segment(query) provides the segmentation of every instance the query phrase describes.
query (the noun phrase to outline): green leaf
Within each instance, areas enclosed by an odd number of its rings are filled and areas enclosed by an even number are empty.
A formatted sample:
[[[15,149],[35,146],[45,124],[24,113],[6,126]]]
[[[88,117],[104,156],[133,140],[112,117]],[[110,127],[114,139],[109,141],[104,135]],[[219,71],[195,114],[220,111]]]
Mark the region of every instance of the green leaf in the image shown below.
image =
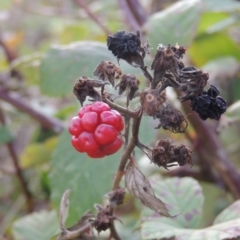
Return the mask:
[[[155,48],[159,43],[165,44],[165,45],[170,43],[173,44],[177,43],[181,45],[185,45],[186,46],[190,44],[195,35],[197,30],[197,26],[201,15],[201,9],[202,5],[200,0],[185,0],[177,2],[177,3],[162,11],[156,13],[149,17],[148,21],[144,27],[146,34],[149,39],[151,46]]]
[[[222,1],[216,0],[202,0],[204,6],[204,10],[206,11],[219,12],[229,12],[236,11],[240,9],[240,3],[235,0],[226,0]]]
[[[39,53],[35,53],[33,54],[17,58],[12,63],[11,61],[11,66],[10,66],[12,70],[17,70],[21,72],[21,74],[23,74],[25,81],[29,84],[39,84],[40,77],[39,76],[39,67],[42,56],[43,55]]]
[[[157,216],[156,214],[148,215],[145,214],[143,221],[141,232],[143,239],[161,239],[174,237],[175,240],[180,240],[184,239],[193,240],[204,240],[209,239],[220,240],[236,238],[240,236],[240,226],[239,228],[240,221],[239,214],[240,204],[240,200],[233,204],[219,215],[214,222],[215,225],[201,229],[192,229],[196,227],[200,217],[202,209],[203,199],[202,190],[197,181],[190,178],[172,178],[160,182],[158,178],[151,180],[152,186],[155,190],[155,194],[168,204],[170,207],[170,213],[177,210],[182,213],[172,219]],[[188,223],[190,219],[190,225]]]
[[[51,157],[52,152],[56,144],[57,139],[56,137],[52,137],[42,143],[33,143],[28,145],[21,154],[20,159],[21,167],[25,169],[31,167],[40,165],[49,161]]]
[[[203,13],[198,26],[198,34],[205,33],[209,27],[222,21],[228,19],[229,15],[229,14],[222,12],[206,12],[204,13]]]
[[[201,66],[205,64],[209,61],[218,58],[228,56],[234,57],[238,60],[240,60],[240,46],[239,46],[234,42],[225,34],[221,32],[216,32],[218,33],[210,34],[205,34],[198,37],[195,40],[191,46],[187,51],[190,56],[192,61],[193,61],[193,64],[197,66]]]
[[[3,126],[1,127],[0,128],[0,144],[7,143],[13,140],[13,136],[7,126]]]
[[[217,224],[232,220],[236,219],[240,220],[240,214],[239,216],[240,210],[240,200],[237,201],[232,204],[218,215],[215,219],[213,223],[214,225]]]
[[[107,60],[117,64],[117,60],[116,59],[107,48],[106,45],[98,42],[82,41],[83,42],[78,42],[67,45],[56,45],[49,49],[49,50],[43,58],[40,68],[40,72],[41,80],[40,85],[43,93],[52,96],[62,96],[67,95],[72,92],[73,87],[78,77],[87,76],[94,79],[93,73],[98,64],[103,60]],[[132,67],[125,62],[120,60],[120,66],[125,73],[141,74],[141,72],[139,69]]]
[[[201,217],[204,198],[203,196],[201,187],[197,181],[191,178],[186,177],[184,178],[174,178],[168,179],[164,181],[158,178],[154,178],[150,180],[151,185],[155,192],[155,195],[163,201],[167,206],[170,211],[170,215],[179,215],[173,219],[170,219],[170,222],[177,222],[181,226],[187,228],[194,228],[199,224]],[[160,218],[164,223],[166,220],[166,218],[162,217]],[[150,215],[146,214],[144,215],[151,218],[152,214]],[[155,219],[155,213],[152,218]]]
[[[51,188],[52,189],[51,196],[52,201],[59,208],[60,201],[63,193],[68,189],[71,189],[69,212],[69,217],[67,222],[71,225],[77,222],[83,213],[90,209],[93,210],[94,203],[101,203],[105,194],[111,190],[111,187],[120,157],[120,153],[99,159],[91,159],[87,157],[87,155],[75,151],[71,145],[71,137],[68,131],[64,131],[61,135],[55,151],[52,158],[52,169],[49,176]]]
[[[19,219],[13,223],[13,234],[16,240],[31,240],[35,239],[40,240],[45,240],[49,239],[60,231],[59,226],[58,218],[56,212],[54,211],[50,211],[50,212],[43,210],[43,211],[30,214]]]
[[[143,223],[142,230],[142,238],[146,240],[149,239],[158,239],[174,237],[175,236],[174,240],[180,240],[184,239],[191,240],[223,240],[235,238],[240,236],[240,220],[239,218],[236,220],[228,221],[221,224],[217,224],[207,228],[201,229],[186,229],[182,228],[174,221],[170,222],[164,221],[163,223],[160,219],[153,221],[148,221]]]

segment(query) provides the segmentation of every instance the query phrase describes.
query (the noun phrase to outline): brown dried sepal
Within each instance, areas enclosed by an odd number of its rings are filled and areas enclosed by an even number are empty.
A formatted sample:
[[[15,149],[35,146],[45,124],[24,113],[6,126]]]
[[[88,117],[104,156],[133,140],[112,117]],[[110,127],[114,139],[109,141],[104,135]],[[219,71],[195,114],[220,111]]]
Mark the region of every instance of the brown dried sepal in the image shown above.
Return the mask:
[[[87,96],[91,97],[95,101],[101,101],[101,97],[99,93],[93,88],[96,87],[100,87],[105,85],[106,83],[100,80],[94,80],[89,78],[85,76],[81,77],[76,81],[76,82],[73,89],[73,92],[80,102],[80,103],[82,106],[85,100],[86,100]]]
[[[115,81],[114,80],[119,78],[122,74],[121,69],[116,66],[116,65],[109,61],[102,61],[97,67],[94,72],[94,76],[98,76],[100,80],[106,81],[108,80],[112,85],[113,86],[115,85]]]
[[[159,83],[163,81],[163,78],[166,72],[172,72],[174,76],[178,75],[179,57],[180,59],[185,52],[183,47],[176,46],[174,47],[169,44],[166,48],[164,45],[159,45],[157,52],[151,66],[151,68],[154,72],[153,81],[151,84],[151,89],[155,89]]]
[[[177,163],[181,166],[186,165],[184,164],[188,163],[192,165],[192,151],[184,145],[183,144],[179,146],[171,145],[171,140],[169,139],[165,139],[167,140],[160,140],[156,142],[155,146],[152,151],[152,162],[159,166],[161,166],[168,170],[168,168],[173,166],[177,166],[176,162]]]
[[[159,94],[160,93],[156,90],[154,89],[146,89],[140,93],[140,102],[144,113],[150,116],[151,116],[155,117],[159,111],[161,107],[166,100],[166,93],[167,92],[163,91]]]
[[[113,219],[114,220],[117,218],[113,216],[113,208],[109,205],[108,204],[105,208],[101,207],[100,209],[99,204],[97,207],[98,213],[94,221],[93,220],[93,225],[98,232],[105,231],[110,228],[113,223]]]
[[[170,158],[170,153],[169,155],[171,148],[171,143],[170,145],[171,140],[169,139],[165,139],[167,140],[161,140],[157,141],[155,146],[152,151],[152,162],[159,166],[161,166],[168,170],[168,167],[170,167],[168,164],[168,162]],[[172,165],[175,166],[177,165]]]
[[[115,190],[110,192],[106,195],[108,198],[111,206],[114,206],[123,204],[124,199],[125,195],[125,189],[120,187],[117,187]]]
[[[170,103],[166,102],[161,106],[161,107],[159,112],[156,114],[156,118],[160,119],[159,120],[159,125],[155,128],[157,129],[162,127],[163,129],[172,131],[174,133],[184,133],[188,125],[188,123],[184,117],[181,112],[174,108]]]
[[[174,146],[172,152],[172,161],[177,161],[180,166],[182,166],[188,163],[192,166],[193,165],[192,160],[192,153],[191,149],[187,148],[185,145],[181,145],[179,146]]]
[[[123,94],[126,91],[129,98],[131,101],[134,98],[135,94],[138,90],[139,89],[139,85],[140,81],[137,79],[135,75],[131,74],[123,74],[120,80],[116,86],[115,88],[119,87],[119,95]]]
[[[207,82],[209,78],[209,74],[207,73],[203,73],[203,72],[199,70],[194,71],[194,68],[192,67],[187,67],[189,68],[183,68],[181,72],[181,79],[182,83],[180,89],[180,90],[184,92],[185,94],[184,96],[180,98],[182,102],[188,100],[196,98],[198,96],[203,93],[204,88],[207,84]],[[185,69],[189,69],[189,71],[185,71]]]

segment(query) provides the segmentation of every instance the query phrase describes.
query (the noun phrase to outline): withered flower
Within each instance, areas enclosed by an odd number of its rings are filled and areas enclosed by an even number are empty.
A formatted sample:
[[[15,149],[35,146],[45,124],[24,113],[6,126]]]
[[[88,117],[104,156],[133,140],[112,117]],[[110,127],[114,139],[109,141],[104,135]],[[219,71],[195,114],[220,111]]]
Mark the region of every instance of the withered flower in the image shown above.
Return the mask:
[[[104,208],[101,206],[97,204],[96,204],[93,206],[97,209],[98,213],[93,223],[93,225],[98,232],[105,231],[110,228],[113,223],[113,220],[118,219],[114,216],[113,215],[113,208],[108,205]]]
[[[166,47],[163,45],[159,45],[157,52],[151,66],[151,70],[152,69],[154,73],[153,77],[153,81],[151,84],[151,88],[154,89],[156,88],[159,83],[160,82],[161,82],[163,77],[167,71],[173,72],[176,76],[175,72],[176,73],[178,65],[178,61],[175,56],[175,54],[171,47],[171,45],[169,45]]]
[[[166,93],[167,92],[163,91],[159,94],[158,90],[152,89],[146,89],[140,93],[140,102],[143,109],[143,112],[148,115],[151,116],[155,117],[159,111],[162,105],[166,100]]]
[[[140,81],[137,79],[135,75],[131,74],[123,74],[119,82],[116,86],[115,88],[119,87],[119,95],[126,91],[129,98],[131,101],[134,98],[135,94],[138,90],[139,89],[139,85]]]
[[[172,161],[173,162],[177,161],[179,165],[182,166],[188,163],[191,165],[193,165],[192,160],[192,151],[184,145],[179,145],[181,146],[173,146],[171,153],[171,161],[169,163]]]
[[[183,68],[181,71],[181,78],[180,78],[182,82],[181,85],[180,90],[184,92],[185,94],[184,96],[180,98],[182,102],[183,101],[193,99],[203,93],[204,88],[207,84],[209,77],[208,73],[203,73],[202,71],[198,70],[197,70],[193,67],[186,67],[188,68]]]
[[[100,80],[106,81],[108,80],[113,86],[115,85],[114,80],[119,78],[120,77],[122,73],[120,68],[116,67],[112,62],[108,61],[102,61],[97,67],[93,74],[95,75],[93,76],[98,76]]]
[[[73,92],[76,96],[80,102],[80,103],[82,106],[87,97],[88,96],[95,100],[95,101],[99,101],[101,100],[101,96],[100,95],[94,88],[95,87],[101,87],[108,83],[98,80],[94,80],[89,78],[85,76],[81,77],[76,81],[76,82],[73,89]]]
[[[191,106],[193,111],[197,112],[202,120],[206,120],[208,118],[212,119],[219,120],[221,116],[226,110],[227,106],[226,107],[226,102],[222,97],[218,96],[220,92],[219,91],[215,86],[210,85],[210,88],[202,94],[195,98],[191,100],[191,102],[190,106]]]
[[[168,168],[173,166],[177,166],[176,162],[177,163],[181,166],[186,165],[184,164],[188,163],[192,165],[192,151],[184,145],[176,146],[175,145],[171,145],[171,141],[170,139],[166,139],[164,140],[160,140],[156,142],[155,146],[152,151],[152,162],[159,166],[161,166],[168,170]]]
[[[186,50],[185,48],[176,44],[175,46],[170,45],[166,46],[165,46],[161,44],[158,47],[157,52],[153,61],[151,68],[154,72],[153,80],[151,84],[151,89],[155,89],[161,81],[162,83],[164,79],[169,78],[165,75],[168,74],[173,75],[175,79],[175,81],[178,81],[179,71],[184,67],[183,63],[178,59],[182,58]],[[172,86],[175,87],[177,86]]]
[[[106,196],[109,200],[111,206],[114,206],[123,204],[124,199],[125,195],[125,191],[124,188],[118,187],[113,191],[109,192]]]
[[[113,36],[109,35],[107,39],[107,45],[109,50],[116,56],[118,60],[122,59],[126,61],[135,67],[142,66],[144,66],[143,57],[143,50],[141,47],[140,33],[138,31],[137,34],[129,33],[125,33],[125,31],[118,31],[118,32],[113,35]]]
[[[170,144],[171,140],[169,139],[165,139],[167,140],[160,140],[156,142],[155,146],[152,151],[152,162],[159,166],[161,166],[168,170],[168,167],[175,166],[177,166],[177,164],[168,164],[170,159],[171,143]]]
[[[170,103],[166,102],[161,106],[161,107],[159,112],[157,113],[156,118],[158,118],[160,122],[159,121],[159,125],[155,128],[161,128],[161,127],[166,130],[169,130],[175,133],[184,133],[188,125],[188,124],[182,113],[173,107]]]

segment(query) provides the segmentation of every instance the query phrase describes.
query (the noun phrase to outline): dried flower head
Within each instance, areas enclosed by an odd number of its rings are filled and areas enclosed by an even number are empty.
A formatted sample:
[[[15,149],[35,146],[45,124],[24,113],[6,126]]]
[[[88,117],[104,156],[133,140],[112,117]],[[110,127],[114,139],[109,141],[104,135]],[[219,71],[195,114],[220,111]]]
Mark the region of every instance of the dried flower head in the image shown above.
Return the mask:
[[[120,187],[118,187],[113,191],[109,192],[106,196],[109,200],[111,206],[114,206],[123,204],[124,199],[125,195],[125,189]]]
[[[182,166],[188,163],[192,166],[193,165],[192,160],[192,151],[184,145],[179,145],[181,146],[174,146],[172,147],[171,156],[171,161],[169,163],[172,161],[173,162],[178,162],[179,165]]]
[[[181,85],[180,90],[184,92],[185,94],[184,96],[180,98],[182,102],[183,101],[193,99],[203,93],[204,88],[207,84],[209,77],[208,73],[203,73],[202,71],[198,70],[197,70],[193,67],[186,67],[188,68],[183,68],[181,71]]]
[[[93,74],[95,75],[93,76],[98,76],[100,80],[106,81],[108,80],[114,87],[114,80],[119,78],[120,77],[122,73],[120,68],[116,67],[112,62],[108,61],[102,61],[97,67]]]
[[[129,98],[131,100],[133,99],[135,95],[139,88],[139,84],[140,82],[136,77],[135,75],[131,74],[123,74],[119,82],[116,86],[115,88],[119,87],[119,95],[126,91]]]
[[[226,110],[227,106],[226,107],[226,102],[222,97],[218,96],[220,92],[217,88],[211,85],[210,84],[210,88],[202,94],[195,98],[191,100],[191,102],[190,106],[191,106],[193,111],[197,112],[202,120],[206,120],[208,118],[212,119],[219,120],[221,116]]]
[[[80,103],[82,106],[87,97],[88,96],[95,100],[95,101],[99,101],[101,100],[101,96],[100,95],[94,88],[95,87],[101,87],[105,85],[107,83],[100,80],[94,80],[89,78],[85,76],[81,77],[76,81],[76,82],[73,89],[73,92],[76,96],[80,102]]]
[[[186,165],[184,164],[188,163],[192,165],[192,151],[184,145],[177,146],[173,145],[171,145],[171,141],[170,139],[166,139],[164,140],[160,140],[156,142],[155,146],[152,151],[152,162],[159,166],[161,166],[168,170],[168,168],[173,166],[177,166],[176,162],[177,164],[181,166]]]
[[[151,116],[155,117],[159,111],[162,105],[166,100],[166,93],[167,92],[163,91],[159,94],[160,93],[156,90],[154,89],[146,89],[140,93],[140,102],[144,113],[150,116]]]
[[[163,82],[164,78],[169,78],[165,75],[168,74],[172,75],[176,78],[178,78],[179,74],[179,70],[184,66],[182,62],[178,59],[182,58],[186,50],[184,47],[178,45],[174,46],[168,45],[167,47],[161,44],[158,47],[157,52],[153,61],[151,68],[154,72],[153,82],[151,84],[151,88],[153,89],[157,88],[158,84],[161,82]]]
[[[118,60],[122,59],[126,61],[135,67],[140,66],[144,66],[143,57],[143,50],[141,46],[140,34],[138,31],[137,34],[129,33],[125,33],[125,31],[118,31],[118,32],[113,35],[113,36],[109,35],[107,39],[107,45],[109,50],[116,56]]]
[[[161,127],[166,130],[169,130],[175,133],[184,133],[188,125],[188,124],[182,113],[173,107],[169,102],[165,102],[161,107],[159,112],[157,113],[156,118],[158,118],[160,122],[157,128],[161,128]]]
[[[110,228],[114,219],[116,219],[113,215],[113,208],[108,205],[104,208],[97,204],[96,203],[94,207],[97,209],[98,213],[95,220],[94,219],[93,225],[98,232],[105,231]]]
[[[159,166],[161,166],[168,170],[168,167],[174,166],[178,166],[176,164],[172,165],[168,165],[168,163],[170,159],[170,155],[169,153],[171,149],[171,143],[170,145],[171,140],[169,139],[165,139],[167,140],[160,140],[156,142],[155,146],[152,151],[152,162]]]

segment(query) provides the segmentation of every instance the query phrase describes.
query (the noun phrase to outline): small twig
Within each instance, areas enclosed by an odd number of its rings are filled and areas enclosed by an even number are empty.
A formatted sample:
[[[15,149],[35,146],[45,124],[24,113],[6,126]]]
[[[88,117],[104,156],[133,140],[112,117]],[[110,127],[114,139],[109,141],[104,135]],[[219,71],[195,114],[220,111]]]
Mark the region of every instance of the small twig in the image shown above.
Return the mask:
[[[85,0],[75,0],[75,1],[79,6],[83,8],[90,18],[103,30],[107,35],[111,34],[111,31],[103,24],[102,24],[101,20],[99,20],[97,16],[93,13],[92,12],[89,8],[88,5],[83,1]]]
[[[140,67],[145,77],[148,79],[151,84],[153,80],[153,78],[147,69],[147,66],[143,66],[145,67]]]
[[[103,101],[106,103],[112,108],[116,110],[122,114],[130,117],[135,118],[136,116],[136,112],[122,107],[112,102],[106,98],[103,98]]]
[[[64,125],[63,124],[60,120],[46,116],[39,112],[34,109],[25,103],[18,94],[15,94],[7,92],[6,90],[0,89],[0,99],[1,99],[9,103],[21,111],[25,112],[26,113],[30,116],[37,120],[39,122],[45,127],[49,129],[51,129],[58,133],[59,132],[60,132],[64,129]]]
[[[114,224],[112,224],[110,228],[110,230],[111,234],[110,239],[113,238],[116,240],[121,240],[121,239],[118,234],[114,226]]]
[[[91,223],[87,223],[86,225],[74,231],[71,231],[67,230],[63,233],[62,233],[63,235],[59,237],[59,239],[57,240],[67,240],[74,239],[80,236],[90,228],[91,228]]]
[[[19,164],[19,160],[16,152],[14,148],[13,142],[8,142],[10,143],[6,143],[7,148],[10,155],[12,159],[15,170],[23,192],[24,196],[25,196],[28,210],[28,211],[30,214],[33,210],[33,200],[32,195],[29,189],[28,190],[28,185],[26,179],[25,179],[21,168]],[[4,113],[1,107],[0,108],[0,120],[3,125],[7,125],[6,124]]]
[[[115,190],[119,185],[123,175],[124,175],[124,172],[126,164],[136,144],[137,141],[138,143],[138,138],[139,128],[142,116],[142,108],[140,108],[137,112],[138,117],[133,119],[132,132],[132,136],[129,142],[122,155],[118,169],[114,182],[112,189],[113,190]]]

